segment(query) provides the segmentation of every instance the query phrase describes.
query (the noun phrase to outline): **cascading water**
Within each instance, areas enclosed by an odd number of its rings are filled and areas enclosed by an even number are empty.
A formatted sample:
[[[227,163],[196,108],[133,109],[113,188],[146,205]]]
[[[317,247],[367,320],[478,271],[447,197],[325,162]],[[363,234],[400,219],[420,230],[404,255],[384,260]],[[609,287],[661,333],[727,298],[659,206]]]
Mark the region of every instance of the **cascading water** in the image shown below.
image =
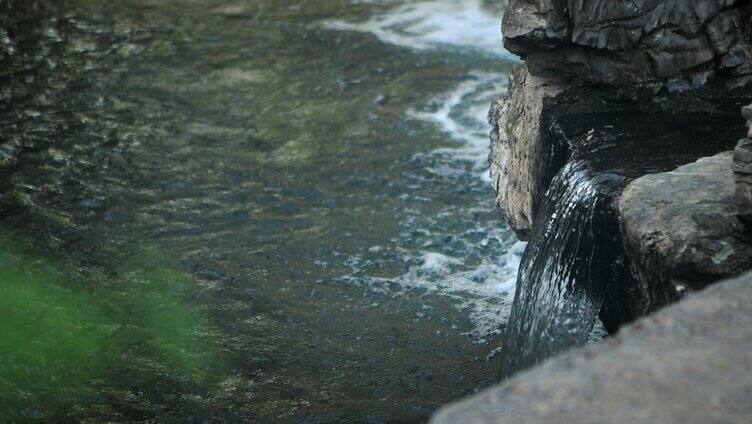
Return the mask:
[[[609,286],[623,277],[624,271],[617,219],[610,205],[625,178],[611,173],[594,174],[584,161],[571,160],[553,180],[547,193],[532,241],[525,251],[519,273],[516,293],[503,349],[505,361],[502,371],[504,376],[534,364],[564,349],[587,342]]]
[[[630,273],[619,225],[616,197],[628,182],[647,173],[662,172],[731,147],[737,134],[743,130],[737,126],[734,114],[701,114],[679,115],[672,113],[621,112],[570,116],[558,120],[551,128],[554,137],[571,151],[571,157],[551,182],[533,227],[532,237],[523,256],[518,275],[517,286],[502,348],[502,376],[506,377],[519,370],[530,366],[570,347],[585,344],[595,333],[594,328],[596,324],[611,332],[642,314],[644,310],[632,310],[628,305],[632,292],[640,289]],[[723,130],[719,130],[718,122],[726,122]]]

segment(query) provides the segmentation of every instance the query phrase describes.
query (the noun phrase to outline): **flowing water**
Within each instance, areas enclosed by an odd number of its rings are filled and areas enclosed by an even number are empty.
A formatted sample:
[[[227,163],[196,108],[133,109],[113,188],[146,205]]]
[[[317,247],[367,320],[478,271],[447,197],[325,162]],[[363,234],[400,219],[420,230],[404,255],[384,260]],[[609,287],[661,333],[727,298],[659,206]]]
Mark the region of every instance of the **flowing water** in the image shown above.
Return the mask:
[[[738,106],[730,106],[731,114],[719,107],[713,113],[639,112],[607,112],[583,114],[561,117],[552,126],[558,141],[569,150],[570,158],[551,182],[536,220],[531,239],[520,266],[515,297],[501,349],[502,377],[507,376],[569,348],[601,339],[607,330],[613,332],[645,311],[634,311],[634,301],[643,290],[632,277],[621,235],[615,199],[629,181],[647,173],[665,172],[683,164],[730,149],[744,128],[737,115]]]
[[[3,421],[90,421],[263,422],[410,422],[424,420],[437,406],[494,383],[499,366],[488,358],[500,341],[515,289],[515,276],[522,247],[499,219],[488,184],[486,111],[492,97],[503,93],[513,60],[499,45],[500,6],[491,1],[235,0],[71,0],[67,1],[9,0],[0,3],[0,127],[0,398]]]
[[[611,205],[615,194],[623,185],[625,177],[608,173],[594,173],[584,161],[571,160],[552,181],[530,245],[523,257],[518,279],[518,287],[504,345],[504,367],[501,375],[509,375],[520,369],[530,366],[568,348],[585,344],[591,338],[607,291],[613,285],[620,284],[627,272],[622,255],[624,251],[620,241],[618,223]],[[603,330],[599,328],[594,335],[603,334]]]

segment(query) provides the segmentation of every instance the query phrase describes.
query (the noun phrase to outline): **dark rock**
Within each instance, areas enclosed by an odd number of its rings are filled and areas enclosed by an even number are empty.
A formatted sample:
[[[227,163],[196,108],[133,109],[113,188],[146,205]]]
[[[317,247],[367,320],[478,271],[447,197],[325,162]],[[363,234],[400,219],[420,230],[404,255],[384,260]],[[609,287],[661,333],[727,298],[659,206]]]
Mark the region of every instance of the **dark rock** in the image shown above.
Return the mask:
[[[742,139],[737,146],[734,152],[734,161],[733,166],[735,181],[735,199],[738,217],[742,221],[748,225],[752,226],[752,104],[742,109],[744,117],[746,118],[749,130],[746,138]]]
[[[631,182],[622,194],[618,205],[627,252],[639,284],[631,291],[629,303],[638,317],[681,297],[685,290],[699,289],[724,278],[738,275],[752,267],[752,232],[746,231],[736,214],[734,202],[734,181],[731,169],[732,152],[725,152],[678,168],[670,172],[646,175]]]
[[[510,0],[503,21],[504,44],[507,49],[523,57],[534,76],[569,75],[583,77],[593,81],[610,83],[623,82],[631,83],[663,80],[669,77],[704,70],[716,71],[716,63],[723,63],[727,72],[737,80],[749,75],[752,64],[748,34],[752,8],[749,2],[738,0],[638,0],[634,1],[612,0],[575,1],[559,0]]]
[[[490,170],[497,203],[504,217],[521,239],[527,239],[539,208],[551,180],[567,160],[580,133],[585,134],[590,130],[598,132],[607,124],[588,117],[609,114],[633,114],[645,137],[661,142],[664,135],[651,130],[653,124],[643,125],[653,114],[674,116],[673,121],[683,121],[690,125],[699,120],[718,123],[709,133],[717,133],[719,137],[688,136],[696,140],[684,140],[684,147],[645,152],[656,163],[653,172],[660,172],[702,157],[733,148],[726,145],[726,133],[730,133],[732,143],[738,139],[735,121],[741,120],[738,114],[739,107],[750,100],[750,91],[744,88],[729,90],[718,84],[708,84],[701,89],[685,92],[671,93],[651,85],[626,87],[596,86],[571,79],[551,77],[547,78],[531,76],[526,67],[520,66],[515,69],[507,95],[493,102],[489,115],[489,121],[493,127],[491,134]],[[629,166],[634,152],[621,148],[619,153],[629,160],[614,159],[613,165]],[[616,135],[612,143],[621,145],[624,138]],[[684,155],[686,149],[696,150],[700,154]],[[686,161],[675,162],[674,157],[686,156]],[[673,131],[663,124],[655,126]],[[665,161],[660,155],[666,156],[671,160]]]
[[[497,386],[441,409],[430,421],[434,424],[457,423],[634,423],[653,422],[686,424],[727,423],[747,423],[752,415],[752,404],[747,399],[752,390],[752,307],[752,272],[742,277],[721,283],[623,329],[618,335],[601,343],[578,349],[548,361]]]
[[[247,138],[247,145],[252,149],[258,151],[265,152],[269,152],[275,150],[275,146],[271,143],[267,141],[252,135]]]

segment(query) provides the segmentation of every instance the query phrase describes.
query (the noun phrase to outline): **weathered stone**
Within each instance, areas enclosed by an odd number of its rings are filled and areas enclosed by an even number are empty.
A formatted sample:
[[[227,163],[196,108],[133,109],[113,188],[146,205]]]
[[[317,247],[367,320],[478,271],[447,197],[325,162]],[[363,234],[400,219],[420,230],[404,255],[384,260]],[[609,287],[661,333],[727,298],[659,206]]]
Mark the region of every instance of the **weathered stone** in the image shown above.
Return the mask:
[[[641,423],[652,422],[686,424],[729,423],[748,423],[752,410],[748,397],[752,390],[752,306],[752,272],[738,279],[723,282],[623,329],[619,334],[602,343],[575,350],[553,359],[534,369],[521,373],[504,383],[441,409],[431,420],[432,424],[466,423]]]
[[[740,68],[749,73],[750,56],[739,53],[748,50],[749,19],[752,13],[749,2],[738,0],[602,0],[585,1],[581,0],[510,0],[503,22],[503,31],[506,48],[524,58],[534,76],[569,74],[601,82],[643,82],[647,80],[660,80],[703,68],[711,70],[716,68],[716,62],[723,63],[725,68]]]
[[[670,172],[646,175],[633,181],[625,188],[618,205],[625,243],[639,286],[631,290],[629,303],[637,316],[650,312],[679,298],[685,290],[702,288],[718,280],[738,275],[752,267],[752,232],[747,231],[737,217],[734,202],[734,179],[731,169],[732,153],[726,152],[680,167]]]
[[[735,199],[738,217],[743,222],[752,226],[752,104],[743,108],[742,111],[748,125],[748,131],[747,138],[741,140],[734,151],[734,160],[733,167],[735,179]]]
[[[741,120],[738,114],[739,99],[749,99],[744,89],[733,90],[709,85],[700,90],[676,93],[659,92],[656,86],[624,87],[593,86],[564,78],[531,76],[523,65],[514,70],[512,82],[506,96],[495,101],[489,114],[489,121],[493,127],[491,134],[490,170],[497,202],[503,215],[520,238],[527,239],[550,181],[566,161],[579,134],[586,134],[589,130],[600,131],[609,123],[589,118],[597,115],[642,113],[641,122],[654,116],[676,116],[696,124],[698,120],[717,122],[718,128],[706,131],[710,136],[688,136],[695,138],[694,143],[682,142],[673,150],[664,146],[660,152],[670,160],[656,156],[656,151],[647,152],[646,161],[654,157],[652,168],[659,172],[719,151],[731,149],[738,138],[737,124],[729,125],[731,121]],[[639,124],[641,136],[661,144],[666,135],[651,132],[651,128],[668,128],[663,124],[654,121],[652,126]],[[634,152],[626,151],[624,160],[617,159],[613,167],[628,168],[635,163]],[[662,162],[674,162],[683,155],[687,161],[674,163],[667,167]],[[685,155],[690,150],[703,151],[698,155]],[[698,148],[698,142],[708,144],[707,148]]]
[[[490,160],[492,184],[496,192],[497,203],[506,219],[521,239],[527,239],[533,220],[534,212],[544,195],[546,174],[550,174],[552,170],[551,162],[556,153],[556,148],[544,140],[545,126],[544,118],[547,112],[558,104],[558,97],[567,87],[566,82],[555,79],[536,78],[529,75],[524,67],[517,67],[514,72],[510,90],[506,98],[495,101],[489,114],[489,121],[492,126]]]

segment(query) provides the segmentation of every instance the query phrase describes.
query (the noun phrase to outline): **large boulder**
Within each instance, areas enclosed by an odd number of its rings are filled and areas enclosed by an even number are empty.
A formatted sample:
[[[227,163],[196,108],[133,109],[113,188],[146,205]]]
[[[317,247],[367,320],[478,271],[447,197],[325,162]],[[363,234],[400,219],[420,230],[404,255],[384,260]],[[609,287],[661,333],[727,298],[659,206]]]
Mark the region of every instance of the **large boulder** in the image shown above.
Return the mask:
[[[752,272],[737,279],[723,282],[621,330],[619,334],[601,343],[569,352],[476,395],[443,408],[431,420],[432,424],[464,423],[468,424],[515,423],[641,423],[652,422],[686,424],[729,423],[748,423],[752,412],[752,404],[748,398],[752,388]]]
[[[542,0],[510,0],[503,21],[504,44],[507,49],[523,57],[533,75],[574,75],[600,82],[641,82],[681,76],[703,81],[712,71],[727,74],[739,84],[749,81],[752,70],[752,51],[749,40],[749,22],[752,11],[750,2],[742,0]]]
[[[752,104],[742,109],[744,117],[746,118],[749,130],[746,138],[742,139],[737,146],[734,152],[734,161],[733,168],[735,176],[735,198],[737,213],[740,219],[748,225],[752,227]]]
[[[752,267],[752,232],[746,230],[738,218],[734,201],[734,177],[732,171],[732,152],[725,152],[677,168],[673,171],[642,176],[629,184],[620,197],[618,207],[626,250],[639,285],[630,291],[628,303],[632,309],[632,316],[640,316],[677,299],[688,290],[697,290],[722,279],[738,275]]]

